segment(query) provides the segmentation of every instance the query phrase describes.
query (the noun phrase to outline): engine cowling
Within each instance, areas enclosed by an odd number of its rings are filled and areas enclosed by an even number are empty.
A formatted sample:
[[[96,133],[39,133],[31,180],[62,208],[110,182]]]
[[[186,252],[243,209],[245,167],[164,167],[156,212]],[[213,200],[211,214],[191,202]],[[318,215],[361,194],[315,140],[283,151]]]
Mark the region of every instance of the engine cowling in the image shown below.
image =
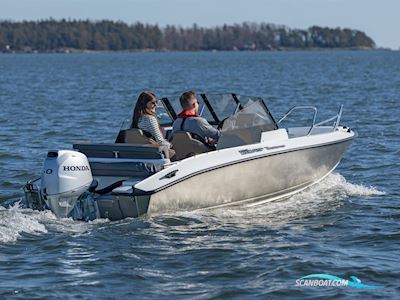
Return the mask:
[[[58,150],[56,151],[49,151],[43,166],[41,181],[41,193],[47,205],[57,217],[68,217],[68,215],[74,207],[79,196],[88,189],[93,180],[89,163],[87,157],[82,153],[70,150]]]

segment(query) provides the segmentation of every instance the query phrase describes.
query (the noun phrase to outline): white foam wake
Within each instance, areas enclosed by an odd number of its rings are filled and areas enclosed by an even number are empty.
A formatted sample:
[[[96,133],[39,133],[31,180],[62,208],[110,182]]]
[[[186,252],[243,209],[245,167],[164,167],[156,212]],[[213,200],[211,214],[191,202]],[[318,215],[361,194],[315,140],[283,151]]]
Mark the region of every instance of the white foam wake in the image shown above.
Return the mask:
[[[8,209],[0,206],[0,243],[5,243],[14,242],[20,237],[22,232],[33,234],[42,233],[47,233],[46,227],[38,221],[38,219],[34,215],[26,214],[23,209],[18,208],[18,203]]]
[[[346,181],[346,180],[341,174],[333,173],[328,176],[325,180],[321,182],[321,188],[332,186],[339,188],[341,188],[345,191],[348,196],[376,196],[385,195],[386,193],[377,189],[376,187],[370,186],[366,186],[357,184],[353,184]]]
[[[386,193],[372,186],[366,186],[347,182],[345,178],[340,174],[336,173],[332,173],[325,178],[320,182],[308,188],[297,194],[293,195],[290,199],[297,200],[304,200],[305,198],[310,199],[317,200],[322,198],[325,201],[331,199],[341,198],[355,196],[376,196],[385,195]]]
[[[59,219],[49,210],[41,211],[37,211],[29,209],[20,208],[17,201],[14,205],[7,209],[1,206],[0,207],[0,243],[11,243],[16,241],[20,238],[22,233],[35,234],[41,234],[49,232],[59,232],[77,234],[83,234],[88,232],[99,224],[111,222],[107,219],[99,219],[89,222],[75,221],[70,218]]]

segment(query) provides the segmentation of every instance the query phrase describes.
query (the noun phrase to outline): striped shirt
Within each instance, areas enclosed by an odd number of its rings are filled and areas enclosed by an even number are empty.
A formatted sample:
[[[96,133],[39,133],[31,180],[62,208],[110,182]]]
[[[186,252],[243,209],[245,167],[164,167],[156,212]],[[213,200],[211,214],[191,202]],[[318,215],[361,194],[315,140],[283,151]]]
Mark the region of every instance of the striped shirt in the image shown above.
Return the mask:
[[[162,134],[157,120],[155,116],[145,114],[141,116],[139,120],[138,125],[139,128],[148,132],[153,136],[157,143],[161,145],[164,145],[169,147],[167,148],[171,148],[171,144],[167,141],[164,138]]]

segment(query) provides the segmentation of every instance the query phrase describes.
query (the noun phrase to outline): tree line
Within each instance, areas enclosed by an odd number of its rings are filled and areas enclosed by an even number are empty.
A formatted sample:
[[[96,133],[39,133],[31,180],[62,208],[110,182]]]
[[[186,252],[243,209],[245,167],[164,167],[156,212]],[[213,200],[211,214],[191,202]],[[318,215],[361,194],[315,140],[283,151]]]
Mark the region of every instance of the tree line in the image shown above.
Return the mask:
[[[363,32],[357,30],[314,26],[304,30],[264,23],[253,23],[245,22],[241,24],[226,25],[207,28],[194,25],[184,28],[180,26],[168,25],[162,28],[157,25],[139,23],[127,24],[123,22],[104,20],[100,21],[80,20],[58,20],[50,19],[37,21],[0,21],[0,52],[29,52],[33,51],[46,52],[69,50],[117,51],[144,50],[148,49],[159,50],[195,51],[200,50],[270,50],[293,49],[312,49],[316,48],[325,49],[343,48],[352,49],[368,49],[375,48],[375,42]]]

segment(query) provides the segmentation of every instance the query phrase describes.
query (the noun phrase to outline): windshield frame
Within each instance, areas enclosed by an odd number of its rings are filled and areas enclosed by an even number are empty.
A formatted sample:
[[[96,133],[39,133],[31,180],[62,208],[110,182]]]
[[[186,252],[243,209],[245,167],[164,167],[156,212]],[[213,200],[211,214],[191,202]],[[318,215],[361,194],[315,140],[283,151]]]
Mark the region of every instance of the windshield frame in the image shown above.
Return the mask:
[[[202,100],[202,103],[199,108],[199,115],[204,118],[212,125],[219,125],[225,119],[235,114],[246,106],[246,103],[243,103],[243,98],[253,101],[258,101],[259,99],[275,126],[275,130],[279,128],[276,122],[267,106],[264,101],[262,97],[241,95],[234,93],[197,93],[198,97],[196,98]],[[161,100],[162,105],[172,122],[166,123],[162,123],[161,126],[169,126],[177,119],[177,114],[175,110],[168,97],[162,97]],[[218,111],[218,105],[213,104],[216,98],[221,99],[227,100],[226,104],[223,110],[229,110],[229,107],[231,107],[231,111],[229,115],[225,112]],[[213,119],[204,116],[207,112]],[[174,99],[174,96],[169,98]],[[177,107],[175,104],[175,108]]]

